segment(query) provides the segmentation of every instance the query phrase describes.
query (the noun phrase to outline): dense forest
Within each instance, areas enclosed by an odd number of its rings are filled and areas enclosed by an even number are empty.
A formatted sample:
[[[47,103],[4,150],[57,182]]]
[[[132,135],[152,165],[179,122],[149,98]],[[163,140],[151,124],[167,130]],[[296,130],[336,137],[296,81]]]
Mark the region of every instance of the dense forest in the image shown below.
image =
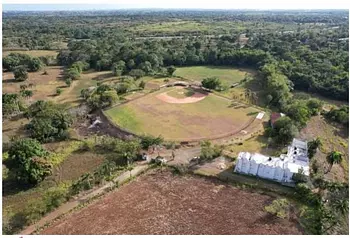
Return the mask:
[[[274,12],[210,11],[151,11],[120,11],[65,13],[58,17],[57,13],[33,13],[29,15],[18,13],[4,13],[3,32],[3,48],[52,49],[61,49],[58,59],[60,65],[69,66],[78,61],[87,62],[89,68],[100,70],[109,70],[118,62],[126,65],[121,67],[124,75],[137,68],[147,74],[157,72],[168,66],[211,65],[242,66],[260,69],[267,65],[274,65],[273,69],[286,77],[286,82],[291,90],[295,89],[319,94],[333,99],[348,100],[348,15],[347,11],[289,12],[278,11]],[[67,49],[59,46],[63,42],[68,42]],[[248,39],[242,42],[242,38]]]

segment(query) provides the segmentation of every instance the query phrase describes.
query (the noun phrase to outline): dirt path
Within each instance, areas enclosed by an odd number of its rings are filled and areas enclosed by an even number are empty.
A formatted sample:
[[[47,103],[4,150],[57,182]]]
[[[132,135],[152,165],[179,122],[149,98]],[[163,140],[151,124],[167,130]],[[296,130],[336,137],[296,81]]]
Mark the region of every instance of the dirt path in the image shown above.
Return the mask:
[[[143,164],[135,167],[133,170],[125,172],[110,182],[101,187],[97,188],[86,194],[79,197],[72,201],[66,203],[61,206],[41,219],[41,220],[34,224],[29,226],[23,230],[20,234],[25,235],[29,235],[36,231],[39,228],[44,226],[60,216],[65,214],[90,199],[103,194],[109,188],[113,187],[116,183],[121,184],[127,181],[130,177],[138,175],[144,171],[148,168],[148,164]]]

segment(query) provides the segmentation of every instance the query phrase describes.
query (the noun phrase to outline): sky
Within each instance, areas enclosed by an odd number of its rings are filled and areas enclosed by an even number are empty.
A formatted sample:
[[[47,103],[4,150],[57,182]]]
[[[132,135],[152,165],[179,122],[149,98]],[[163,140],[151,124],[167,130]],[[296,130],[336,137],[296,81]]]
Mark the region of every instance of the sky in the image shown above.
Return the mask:
[[[18,11],[41,11],[64,10],[104,10],[138,8],[167,8],[172,9],[176,8],[197,9],[349,9],[349,3],[345,0],[290,0],[238,0],[184,0],[116,0],[112,1],[102,0],[97,1],[95,0],[48,0],[44,1],[32,0],[3,0],[2,11],[10,11],[14,10]]]

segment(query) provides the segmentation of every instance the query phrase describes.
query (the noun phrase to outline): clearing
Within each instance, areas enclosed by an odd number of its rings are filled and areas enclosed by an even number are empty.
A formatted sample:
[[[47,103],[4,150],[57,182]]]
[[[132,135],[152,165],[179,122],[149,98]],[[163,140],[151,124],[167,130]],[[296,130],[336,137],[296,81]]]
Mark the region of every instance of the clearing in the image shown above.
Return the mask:
[[[301,130],[300,134],[300,138],[306,140],[312,140],[318,137],[321,139],[322,145],[316,154],[315,158],[319,167],[327,171],[328,165],[326,158],[327,154],[333,150],[338,151],[342,153],[344,157],[342,162],[340,165],[334,164],[330,172],[325,174],[325,178],[333,181],[348,182],[349,166],[348,146],[349,142],[348,135],[348,128],[341,127],[340,125],[333,125],[325,120],[322,116],[316,116],[311,118],[306,127]]]
[[[245,78],[246,74],[254,75],[256,72],[250,69],[241,69],[229,67],[209,66],[193,66],[189,67],[181,67],[177,68],[174,74],[175,76],[179,76],[190,80],[201,81],[205,78],[212,77],[216,77],[220,79],[224,84],[228,86],[234,83],[238,83]]]
[[[13,51],[3,51],[2,56],[4,57],[10,54],[11,53],[16,53],[25,54],[29,55],[33,57],[48,56],[54,56],[56,58],[57,54],[58,56],[59,51],[51,50],[15,50]]]
[[[251,123],[251,121],[255,118],[256,114],[251,114],[258,111],[257,109],[247,106],[232,107],[231,101],[213,94],[206,95],[205,98],[197,102],[189,103],[168,103],[158,97],[164,93],[168,93],[175,90],[180,90],[176,87],[165,88],[130,102],[115,107],[106,111],[105,114],[117,125],[139,135],[146,133],[155,136],[162,135],[166,140],[183,141],[193,141],[227,136],[238,132]],[[183,100],[194,99],[191,97],[187,97],[183,99],[172,98],[175,100]],[[203,91],[200,92],[205,95]]]
[[[276,199],[270,196],[239,189],[214,179],[206,179],[195,176],[182,176],[174,175],[168,171],[151,171],[138,177],[132,182],[109,194],[76,212],[69,214],[42,231],[41,234],[62,234],[66,235],[77,234],[164,234],[172,235],[177,234],[275,234],[302,234],[293,213],[290,220],[277,218],[265,212],[264,207]]]

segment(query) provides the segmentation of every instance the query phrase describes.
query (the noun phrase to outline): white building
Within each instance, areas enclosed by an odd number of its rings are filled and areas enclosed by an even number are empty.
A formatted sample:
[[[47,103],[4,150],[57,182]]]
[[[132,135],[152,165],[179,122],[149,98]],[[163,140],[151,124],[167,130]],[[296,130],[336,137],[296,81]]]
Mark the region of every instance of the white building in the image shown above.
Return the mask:
[[[293,174],[298,173],[301,169],[304,175],[309,176],[309,160],[307,156],[307,143],[293,138],[292,144],[288,148],[288,154],[283,154],[278,157],[271,157],[256,153],[251,155],[249,152],[240,152],[237,159],[238,159],[234,171],[240,173],[257,176],[263,178],[273,180],[284,183],[294,182],[292,181]]]

